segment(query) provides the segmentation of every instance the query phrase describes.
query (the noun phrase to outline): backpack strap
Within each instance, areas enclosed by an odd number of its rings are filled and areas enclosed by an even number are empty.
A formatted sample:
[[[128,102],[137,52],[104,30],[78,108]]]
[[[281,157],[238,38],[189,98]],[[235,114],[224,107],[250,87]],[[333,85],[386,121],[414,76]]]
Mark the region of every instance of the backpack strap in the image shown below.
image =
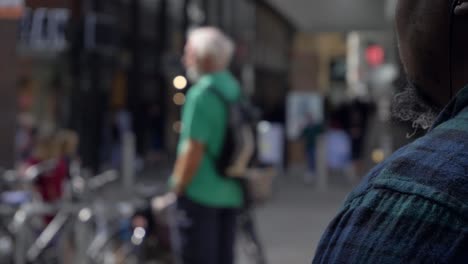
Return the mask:
[[[222,101],[228,108],[231,104],[221,92],[214,86],[210,86],[208,89],[208,91],[209,91]]]
[[[227,108],[226,111],[227,115],[229,115],[229,108],[231,104],[219,90],[214,86],[210,86],[207,90],[212,94],[216,96],[226,107]],[[220,155],[214,155],[214,154],[209,152],[207,148],[206,154],[212,161],[216,163],[220,157],[216,157]],[[226,121],[229,122],[229,120]],[[225,124],[228,125],[228,123]]]

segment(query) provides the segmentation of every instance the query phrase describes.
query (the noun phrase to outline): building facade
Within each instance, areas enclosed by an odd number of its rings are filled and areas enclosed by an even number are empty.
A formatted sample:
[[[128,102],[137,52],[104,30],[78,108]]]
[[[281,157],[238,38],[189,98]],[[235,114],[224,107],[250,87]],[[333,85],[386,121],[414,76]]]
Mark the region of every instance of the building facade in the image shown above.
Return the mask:
[[[288,87],[289,54],[293,28],[289,22],[264,1],[196,0],[60,0],[30,1],[22,2],[22,16],[7,20],[0,18],[0,27],[5,38],[2,51],[17,50],[17,55],[13,60],[19,64],[19,68],[11,67],[3,72],[13,72],[2,76],[4,85],[11,88],[4,91],[6,98],[16,98],[5,113],[27,113],[34,117],[36,124],[44,131],[60,128],[69,128],[77,131],[80,137],[80,153],[84,166],[97,170],[109,160],[116,114],[123,110],[131,116],[131,128],[135,135],[137,155],[143,159],[156,150],[174,157],[182,102],[176,102],[187,91],[174,89],[174,79],[185,74],[180,59],[182,55],[187,32],[193,27],[208,25],[219,27],[235,41],[237,48],[231,69],[241,81],[245,93],[264,109],[264,118],[273,121],[284,121],[284,95]],[[15,130],[3,130],[10,135],[1,138],[13,138]],[[13,145],[4,154],[13,152]],[[13,51],[1,57],[13,56]],[[9,116],[12,124],[17,122]]]

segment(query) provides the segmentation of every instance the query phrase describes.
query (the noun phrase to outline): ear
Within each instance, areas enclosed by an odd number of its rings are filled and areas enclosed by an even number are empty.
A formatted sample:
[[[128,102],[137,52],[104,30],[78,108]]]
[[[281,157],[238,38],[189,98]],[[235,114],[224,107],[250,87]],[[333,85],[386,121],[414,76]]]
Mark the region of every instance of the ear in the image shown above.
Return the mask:
[[[456,16],[468,16],[468,0],[459,0],[459,3],[456,7],[454,11]]]

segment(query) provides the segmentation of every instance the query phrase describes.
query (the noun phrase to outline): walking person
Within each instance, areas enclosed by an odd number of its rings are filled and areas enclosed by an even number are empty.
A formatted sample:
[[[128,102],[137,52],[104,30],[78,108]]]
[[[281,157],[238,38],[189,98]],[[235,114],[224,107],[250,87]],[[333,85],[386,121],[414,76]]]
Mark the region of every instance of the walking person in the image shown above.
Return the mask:
[[[64,186],[68,173],[68,166],[65,160],[58,157],[57,145],[57,141],[54,134],[48,134],[39,136],[33,154],[20,166],[20,170],[24,172],[31,166],[46,162],[50,162],[54,161],[54,166],[46,171],[42,173],[42,175],[35,180],[35,187],[43,202],[48,203],[58,203],[62,199],[64,192]],[[46,224],[50,223],[52,220],[54,215],[46,215],[44,219]]]
[[[316,173],[317,148],[317,142],[319,137],[323,131],[323,125],[319,122],[315,120],[312,114],[309,114],[307,118],[307,122],[304,127],[302,135],[305,141],[305,152],[307,159],[308,169],[304,177],[304,182],[309,185],[315,181],[317,176]]]
[[[216,28],[204,27],[193,30],[188,37],[183,60],[189,79],[194,84],[188,93],[182,116],[182,128],[178,151],[178,156],[170,183],[173,191],[177,196],[176,210],[177,244],[174,249],[180,256],[182,264],[232,264],[234,260],[234,245],[236,229],[236,217],[238,209],[242,207],[243,201],[243,194],[239,182],[221,175],[216,168],[216,159],[220,157],[228,123],[228,107],[217,94],[221,94],[227,101],[234,102],[240,99],[240,91],[239,84],[227,69],[234,51],[234,44],[228,37]]]
[[[340,173],[345,173],[349,166],[351,162],[351,154],[352,150],[350,136],[346,132],[343,127],[338,118],[332,115],[332,118],[330,119],[327,131],[325,135],[325,142],[326,162],[328,170],[333,173],[337,172]]]

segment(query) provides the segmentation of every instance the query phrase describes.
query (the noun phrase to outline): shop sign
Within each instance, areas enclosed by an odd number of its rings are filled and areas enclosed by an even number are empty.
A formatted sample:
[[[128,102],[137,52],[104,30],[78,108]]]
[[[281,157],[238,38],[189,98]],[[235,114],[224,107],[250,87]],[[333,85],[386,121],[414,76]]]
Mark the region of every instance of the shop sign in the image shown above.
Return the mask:
[[[24,4],[23,0],[1,0],[0,3],[0,19],[17,19],[21,18],[22,15],[24,10]]]
[[[61,51],[65,49],[67,44],[65,29],[70,16],[68,9],[56,8],[39,8],[34,10],[28,9],[25,10],[21,23],[20,32],[20,45],[24,48],[36,51]]]
[[[287,119],[286,135],[289,140],[298,140],[303,131],[305,123],[306,125],[310,121],[311,117],[316,123],[322,123],[324,119],[324,100],[322,96],[317,93],[309,92],[291,92],[287,98],[287,107],[286,111]]]

